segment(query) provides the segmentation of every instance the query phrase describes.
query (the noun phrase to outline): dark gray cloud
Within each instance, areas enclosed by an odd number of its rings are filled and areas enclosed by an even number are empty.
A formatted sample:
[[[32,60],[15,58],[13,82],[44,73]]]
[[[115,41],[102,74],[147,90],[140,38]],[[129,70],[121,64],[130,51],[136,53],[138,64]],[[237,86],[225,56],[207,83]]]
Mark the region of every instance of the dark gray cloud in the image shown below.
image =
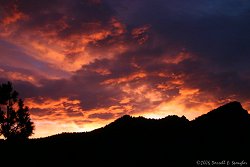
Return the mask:
[[[104,27],[109,25],[107,24],[111,17],[114,16],[114,12],[107,4],[103,2],[97,3],[96,1],[88,0],[73,0],[75,1],[67,0],[61,0],[63,1],[55,0],[48,0],[43,1],[25,0],[14,1],[1,1],[0,2],[4,7],[5,15],[11,15],[12,13],[17,11],[22,13],[28,17],[28,18],[20,24],[22,25],[17,33],[23,33],[26,31],[45,31],[43,32],[57,31],[57,37],[66,38],[71,35],[75,34],[88,33],[94,32],[98,29],[106,28]],[[63,26],[68,25],[65,27]]]
[[[116,3],[116,5],[122,12],[120,17],[124,19],[129,25],[136,25],[151,24],[153,31],[162,38],[162,42],[166,44],[166,47],[172,46],[189,49],[196,54],[202,59],[207,62],[208,68],[219,68],[229,70],[247,70],[247,64],[250,51],[248,44],[250,40],[250,36],[248,31],[250,27],[250,23],[248,20],[250,13],[250,3],[246,1],[223,0],[219,1],[215,0],[206,0],[202,1],[194,0],[189,1],[181,0],[153,1],[148,0],[144,1],[131,1]],[[134,6],[129,9],[129,5]]]
[[[89,115],[89,118],[93,118],[106,119],[110,119],[114,117],[114,114],[112,113],[95,113],[97,114],[93,114]]]

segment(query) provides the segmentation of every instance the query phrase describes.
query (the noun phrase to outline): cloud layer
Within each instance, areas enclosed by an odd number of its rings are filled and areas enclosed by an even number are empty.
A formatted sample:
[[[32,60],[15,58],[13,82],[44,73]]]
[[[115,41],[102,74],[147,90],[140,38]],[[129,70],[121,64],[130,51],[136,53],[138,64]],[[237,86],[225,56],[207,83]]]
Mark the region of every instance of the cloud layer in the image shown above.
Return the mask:
[[[249,63],[250,23],[248,19],[250,15],[250,2],[242,0],[237,1],[229,0],[206,0],[202,1],[192,0],[188,1],[182,0],[133,1],[127,0],[122,1],[98,0],[64,0],[36,1],[30,0],[8,1],[0,0],[0,69],[2,82],[9,80],[13,81],[15,87],[30,108],[32,116],[36,124],[36,136],[44,136],[65,131],[81,131],[94,129],[108,123],[124,114],[141,115],[148,117],[160,118],[170,114],[184,115],[191,120],[217,106],[232,100],[241,101],[246,108],[250,110],[250,76]]]

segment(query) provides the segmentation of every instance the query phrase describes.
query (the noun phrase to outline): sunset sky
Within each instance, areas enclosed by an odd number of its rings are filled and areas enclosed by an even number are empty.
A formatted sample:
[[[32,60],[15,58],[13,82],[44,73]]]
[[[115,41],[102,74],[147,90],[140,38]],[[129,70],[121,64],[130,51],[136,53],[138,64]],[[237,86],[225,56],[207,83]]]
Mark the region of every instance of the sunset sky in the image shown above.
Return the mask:
[[[32,137],[43,137],[63,132],[80,132],[92,130],[103,126],[126,114],[151,118],[162,118],[168,115],[184,115],[190,120],[219,106],[233,100],[240,101],[245,109],[250,109],[250,1],[244,0],[85,0],[0,0],[0,83],[11,81],[25,103],[30,109],[31,117],[36,126],[35,133]]]

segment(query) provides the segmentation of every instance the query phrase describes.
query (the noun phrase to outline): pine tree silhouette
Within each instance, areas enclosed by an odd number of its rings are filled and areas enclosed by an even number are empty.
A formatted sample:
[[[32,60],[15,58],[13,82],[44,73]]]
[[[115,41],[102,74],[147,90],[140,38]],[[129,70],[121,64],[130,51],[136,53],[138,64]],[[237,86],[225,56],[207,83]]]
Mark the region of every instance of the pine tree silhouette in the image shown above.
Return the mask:
[[[7,84],[4,83],[0,85],[0,135],[3,135],[6,139],[11,140],[21,140],[26,139],[33,134],[34,127],[34,123],[31,120],[28,107],[23,105],[24,104],[23,100],[18,98],[18,92],[14,90],[11,82],[7,82]]]

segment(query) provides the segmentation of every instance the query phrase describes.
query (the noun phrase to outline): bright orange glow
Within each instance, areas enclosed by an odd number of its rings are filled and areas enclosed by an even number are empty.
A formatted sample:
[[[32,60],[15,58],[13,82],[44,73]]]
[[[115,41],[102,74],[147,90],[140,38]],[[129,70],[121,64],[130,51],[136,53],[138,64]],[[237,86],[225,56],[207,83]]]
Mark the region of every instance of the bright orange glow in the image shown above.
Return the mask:
[[[172,99],[166,100],[164,102],[161,92],[156,90],[150,90],[147,84],[142,85],[134,88],[127,84],[123,87],[128,96],[120,100],[119,104],[107,107],[88,110],[84,110],[80,105],[80,101],[76,99],[71,101],[68,97],[63,97],[56,100],[45,98],[47,97],[41,97],[38,99],[26,99],[25,101],[32,111],[31,118],[35,121],[36,125],[35,135],[31,136],[34,138],[47,136],[64,132],[79,132],[90,131],[104,126],[118,118],[124,114],[129,114],[133,116],[143,116],[147,118],[153,118],[157,119],[165,117],[169,115],[186,116],[190,121],[197,117],[208,112],[222,104],[226,103],[226,101],[220,101],[216,103],[212,100],[208,101],[200,101],[199,96],[200,94],[199,89],[186,88],[180,88],[179,95]],[[134,110],[133,102],[139,103],[143,102],[143,105],[148,105],[150,106],[139,111]],[[242,105],[249,110],[250,102],[247,102]],[[147,104],[144,103],[145,98],[148,100]],[[156,102],[160,102],[156,105],[152,105]],[[207,99],[213,99],[212,96]],[[230,101],[234,99],[226,99]]]
[[[125,103],[121,106],[120,105],[112,106],[105,108],[101,108],[89,110],[84,110],[80,105],[80,100],[71,100],[65,97],[56,100],[50,99],[43,97],[38,98],[40,99],[25,99],[25,103],[30,109],[32,114],[31,115],[32,120],[34,120],[36,124],[35,134],[32,136],[33,138],[42,137],[64,132],[80,132],[93,130],[100,127],[104,126],[115,119],[121,116],[124,111],[129,112],[133,109],[129,104]],[[107,118],[106,115],[111,115]],[[104,116],[104,118],[101,117]]]
[[[180,89],[180,94],[184,96],[193,95],[199,92],[199,89],[194,89],[186,88],[182,88],[184,89]]]
[[[199,116],[208,112],[216,107],[217,107],[214,103],[200,104],[194,107],[190,108],[184,105],[186,104],[182,102],[185,100],[180,97],[170,102],[164,102],[162,103],[151,111],[147,111],[143,114],[141,114],[147,118],[155,118],[157,119],[165,117],[169,115],[185,116],[187,119],[191,120]]]
[[[122,99],[120,102],[120,104],[128,104],[129,103],[131,99],[126,97],[127,98]]]
[[[185,94],[181,94],[173,99],[169,101],[163,102],[157,106],[153,109],[144,112],[142,115],[148,118],[155,118],[157,119],[165,117],[169,115],[185,116],[187,119],[191,120],[201,115],[206,113],[215,108],[219,105],[218,104],[213,102],[202,102],[191,100],[195,97],[193,97],[197,91],[192,90],[184,93]]]

